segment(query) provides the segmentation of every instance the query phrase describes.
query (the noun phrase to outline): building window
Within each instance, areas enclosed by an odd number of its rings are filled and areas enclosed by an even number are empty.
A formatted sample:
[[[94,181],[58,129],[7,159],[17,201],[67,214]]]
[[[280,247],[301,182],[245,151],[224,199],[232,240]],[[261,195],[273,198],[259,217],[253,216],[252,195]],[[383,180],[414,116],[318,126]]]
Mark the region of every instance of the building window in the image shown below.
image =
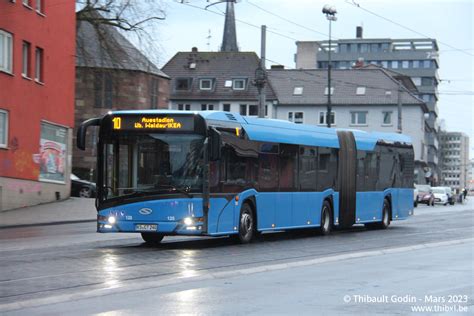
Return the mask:
[[[0,109],[0,148],[6,148],[8,145],[8,112]]]
[[[382,125],[392,125],[392,114],[391,110],[390,112],[386,111],[388,112],[382,112],[383,116],[383,121]]]
[[[233,82],[233,90],[245,90],[246,84],[246,79],[234,79]]]
[[[112,108],[113,100],[113,80],[111,72],[105,72],[97,71],[94,75],[94,90],[95,96],[94,106],[97,108]]]
[[[225,82],[224,86],[227,88],[233,87],[232,86],[232,80],[225,80]]]
[[[36,47],[35,54],[35,80],[38,82],[44,82],[43,72],[44,66],[43,67],[44,59],[43,49]]]
[[[434,82],[433,78],[429,77],[422,77],[421,80],[421,85],[424,86],[433,86]]]
[[[402,68],[406,69],[409,68],[409,61],[402,61]]]
[[[212,104],[201,104],[201,110],[203,111],[210,110],[208,111],[214,110],[214,105]]]
[[[293,95],[302,95],[303,91],[303,87],[294,87]]]
[[[355,112],[351,112],[351,125],[367,125],[367,112],[359,111]]]
[[[423,60],[423,68],[431,68],[431,60]]]
[[[43,10],[44,9],[43,0],[36,0],[36,6],[35,8],[38,13],[44,13]]]
[[[388,68],[388,61],[381,61],[381,66],[384,68]]]
[[[30,78],[31,56],[30,58],[31,48],[31,44],[25,41],[24,40],[22,47],[22,75],[25,77]]]
[[[175,89],[178,91],[188,91],[191,89],[192,79],[190,78],[177,78],[176,80],[176,84]]]
[[[190,104],[178,104],[178,110],[182,110],[180,111],[184,110],[189,111],[190,109]]]
[[[31,4],[32,0],[22,0],[23,5],[27,6],[27,7],[31,8]]]
[[[63,127],[43,122],[41,124],[40,151],[39,155],[40,159],[40,170],[39,179],[43,180],[63,183],[65,180],[67,152],[67,129]]]
[[[303,112],[295,112],[294,117],[294,123],[299,124],[303,124],[304,114]]]
[[[328,93],[328,88],[326,85],[324,93],[326,96]],[[334,87],[331,87],[331,95],[335,94],[334,93]]]
[[[356,95],[365,95],[366,91],[366,87],[360,86],[362,87],[357,87],[356,90]]]
[[[213,82],[213,80],[211,79],[200,79],[200,90],[212,90]]]
[[[397,67],[398,69],[398,61],[391,61],[391,64],[392,68],[396,69]]]
[[[159,90],[159,80],[156,78],[152,78],[150,82],[150,108],[153,109],[157,109],[159,104],[158,100]]]
[[[12,34],[9,33],[1,30],[0,31],[0,71],[3,71],[8,73],[12,73],[12,61],[13,55]]]
[[[379,50],[379,44],[375,43],[372,43],[370,46],[370,50],[372,53],[380,51]]]
[[[413,60],[412,63],[412,67],[415,68],[419,68],[420,66],[420,62],[417,60]]]
[[[389,51],[390,45],[389,43],[382,43],[381,45],[381,49],[384,53],[385,52]]]
[[[223,111],[230,112],[230,104],[223,104]]]
[[[432,101],[432,98],[430,94],[422,94],[421,97],[424,102],[428,102]]]
[[[413,77],[411,78],[413,82],[416,86],[420,86],[421,84],[421,77]]]
[[[249,105],[248,114],[250,116],[258,116],[258,105]]]
[[[327,116],[327,112],[319,112],[319,120],[318,124],[321,125],[327,125],[327,119],[326,121]],[[330,122],[331,126],[336,124],[335,116],[336,118],[335,112],[331,111],[330,120]]]
[[[240,115],[246,116],[247,114],[247,105],[245,104],[240,104]]]

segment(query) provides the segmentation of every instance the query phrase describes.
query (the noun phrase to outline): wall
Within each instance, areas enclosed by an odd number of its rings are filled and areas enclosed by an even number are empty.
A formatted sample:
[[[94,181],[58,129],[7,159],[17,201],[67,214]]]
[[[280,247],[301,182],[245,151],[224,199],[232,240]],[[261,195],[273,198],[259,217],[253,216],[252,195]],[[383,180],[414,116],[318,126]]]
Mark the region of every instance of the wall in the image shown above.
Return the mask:
[[[8,129],[8,147],[0,150],[0,172],[2,209],[12,208],[40,203],[54,200],[56,196],[46,192],[60,192],[61,198],[69,196],[69,180],[71,150],[70,137],[70,129],[73,125],[75,42],[75,5],[73,1],[66,1],[59,4],[48,1],[42,2],[46,5],[43,15],[23,5],[21,1],[0,1],[0,29],[13,34],[13,74],[0,72],[0,108],[9,112]],[[65,159],[64,174],[65,181],[58,183],[39,181],[40,167],[38,156],[41,152],[40,141],[41,122],[49,122],[66,128],[67,142],[63,155]],[[23,41],[30,42],[31,78],[22,77],[22,50]],[[35,47],[43,48],[43,79],[40,83],[34,80],[35,60]]]

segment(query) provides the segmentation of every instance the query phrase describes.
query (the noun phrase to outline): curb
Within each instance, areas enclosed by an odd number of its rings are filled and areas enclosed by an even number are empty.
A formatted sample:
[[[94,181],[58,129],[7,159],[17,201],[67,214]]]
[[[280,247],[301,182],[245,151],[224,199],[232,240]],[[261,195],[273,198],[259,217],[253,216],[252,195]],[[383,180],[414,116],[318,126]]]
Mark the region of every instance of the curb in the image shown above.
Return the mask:
[[[47,226],[59,225],[70,224],[85,223],[92,222],[96,222],[97,219],[93,218],[95,219],[74,220],[66,221],[44,222],[36,223],[20,224],[4,225],[0,225],[0,229],[20,228],[25,227]]]

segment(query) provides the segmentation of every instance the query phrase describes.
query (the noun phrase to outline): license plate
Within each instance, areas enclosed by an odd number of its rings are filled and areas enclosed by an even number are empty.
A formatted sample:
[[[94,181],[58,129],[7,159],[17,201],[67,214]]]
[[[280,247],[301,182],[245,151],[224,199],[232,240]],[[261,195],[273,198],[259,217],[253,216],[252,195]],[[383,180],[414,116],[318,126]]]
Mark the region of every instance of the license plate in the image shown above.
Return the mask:
[[[136,224],[135,226],[135,230],[138,231],[157,231],[158,225],[156,224]]]

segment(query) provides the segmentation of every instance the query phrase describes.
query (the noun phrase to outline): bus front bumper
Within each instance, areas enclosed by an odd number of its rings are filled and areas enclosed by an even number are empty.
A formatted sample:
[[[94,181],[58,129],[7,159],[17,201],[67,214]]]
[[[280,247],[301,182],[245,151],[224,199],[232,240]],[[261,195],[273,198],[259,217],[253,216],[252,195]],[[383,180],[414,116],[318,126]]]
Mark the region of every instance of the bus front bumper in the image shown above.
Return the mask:
[[[203,230],[204,224],[202,221],[190,221],[188,224],[181,221],[135,222],[136,221],[113,221],[101,219],[97,221],[97,232],[102,233],[115,233],[119,232],[126,233],[157,233],[167,235],[201,235],[205,234]]]

